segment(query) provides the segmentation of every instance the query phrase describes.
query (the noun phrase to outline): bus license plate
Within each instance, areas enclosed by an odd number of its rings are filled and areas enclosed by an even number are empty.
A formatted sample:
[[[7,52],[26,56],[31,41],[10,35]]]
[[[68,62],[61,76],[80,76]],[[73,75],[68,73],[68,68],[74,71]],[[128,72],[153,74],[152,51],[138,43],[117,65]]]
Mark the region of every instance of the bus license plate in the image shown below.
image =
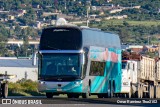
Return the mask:
[[[62,91],[62,89],[58,88],[57,91]]]

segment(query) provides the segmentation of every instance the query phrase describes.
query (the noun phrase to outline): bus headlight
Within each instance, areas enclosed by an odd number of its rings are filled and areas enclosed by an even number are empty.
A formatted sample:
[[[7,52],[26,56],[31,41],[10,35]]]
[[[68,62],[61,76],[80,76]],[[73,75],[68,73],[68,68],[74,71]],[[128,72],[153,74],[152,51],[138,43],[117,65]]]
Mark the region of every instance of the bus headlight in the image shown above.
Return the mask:
[[[43,81],[39,81],[40,84],[45,84],[45,82]]]
[[[75,85],[79,85],[83,82],[81,81],[77,81],[76,80]]]

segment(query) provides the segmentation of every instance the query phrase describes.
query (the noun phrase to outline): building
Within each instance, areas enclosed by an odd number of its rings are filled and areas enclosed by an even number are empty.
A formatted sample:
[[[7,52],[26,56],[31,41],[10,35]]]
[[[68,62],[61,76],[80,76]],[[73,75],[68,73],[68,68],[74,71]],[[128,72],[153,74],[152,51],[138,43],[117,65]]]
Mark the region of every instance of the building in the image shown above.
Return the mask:
[[[37,8],[38,9],[42,7],[38,4],[32,5],[33,8]]]
[[[4,57],[0,57],[0,72],[1,74],[16,75],[16,78],[14,78],[8,81],[13,82],[15,82],[22,79],[30,79],[34,81],[37,81],[38,79],[38,67],[36,66],[32,66],[32,60],[30,59],[18,59],[14,57],[15,58],[8,57],[10,58]]]
[[[14,16],[10,15],[8,15],[8,20],[14,20],[16,18]]]
[[[42,15],[44,17],[56,15],[61,14],[58,12],[53,13],[51,12],[43,12]]]
[[[130,48],[132,52],[134,52],[138,53],[142,52],[143,48],[143,46],[139,45],[129,45],[129,50]]]
[[[95,19],[97,15],[95,14],[91,15],[90,16],[91,19]]]
[[[142,7],[140,6],[135,6],[132,8],[139,9]]]
[[[36,23],[36,27],[37,29],[41,29],[41,22],[37,21]]]
[[[124,51],[128,49],[129,49],[129,45],[121,45],[121,49]]]
[[[144,46],[143,49],[144,51],[151,52],[158,52],[159,51],[159,47],[157,46]]]
[[[124,50],[124,51],[129,49],[131,52],[141,53],[143,50],[143,46],[139,45],[121,45],[122,50]]]
[[[17,11],[17,17],[23,16],[23,15],[27,13],[27,12],[28,11],[24,10],[21,9]]]
[[[4,22],[4,18],[0,18],[0,22]]]
[[[114,9],[109,12],[111,13],[115,13],[120,12],[124,9]]]
[[[102,11],[100,11],[99,16],[103,16],[104,14],[104,12]]]
[[[72,15],[61,14],[57,14],[59,15],[56,15],[57,20],[59,18],[63,18],[67,20],[73,20],[74,18],[74,16]]]
[[[112,0],[107,0],[107,2],[112,2]]]
[[[122,15],[120,16],[111,16],[103,18],[106,20],[117,19],[124,19],[129,17],[126,15]]]

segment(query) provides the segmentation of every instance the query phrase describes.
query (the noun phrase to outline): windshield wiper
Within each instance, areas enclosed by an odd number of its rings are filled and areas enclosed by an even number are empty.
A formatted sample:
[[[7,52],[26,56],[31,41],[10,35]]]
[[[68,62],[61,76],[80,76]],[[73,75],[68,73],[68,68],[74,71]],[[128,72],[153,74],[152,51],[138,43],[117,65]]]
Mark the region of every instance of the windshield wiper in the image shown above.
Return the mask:
[[[59,78],[67,78],[76,79],[80,79],[80,76],[78,75],[59,75]]]
[[[68,76],[70,77],[73,76],[80,76],[78,75],[58,75],[59,76],[69,77]]]
[[[60,50],[62,49],[55,48],[48,45],[47,46],[47,47],[53,49]]]

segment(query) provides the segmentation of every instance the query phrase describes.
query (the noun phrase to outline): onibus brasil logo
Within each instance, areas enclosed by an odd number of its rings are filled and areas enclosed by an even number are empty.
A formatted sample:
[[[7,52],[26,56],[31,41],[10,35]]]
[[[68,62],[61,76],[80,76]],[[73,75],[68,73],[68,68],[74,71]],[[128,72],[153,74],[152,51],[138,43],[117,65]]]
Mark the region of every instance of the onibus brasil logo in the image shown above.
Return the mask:
[[[2,99],[2,104],[42,104],[41,100],[32,100],[26,99],[28,100],[23,99],[25,100],[15,99]]]

